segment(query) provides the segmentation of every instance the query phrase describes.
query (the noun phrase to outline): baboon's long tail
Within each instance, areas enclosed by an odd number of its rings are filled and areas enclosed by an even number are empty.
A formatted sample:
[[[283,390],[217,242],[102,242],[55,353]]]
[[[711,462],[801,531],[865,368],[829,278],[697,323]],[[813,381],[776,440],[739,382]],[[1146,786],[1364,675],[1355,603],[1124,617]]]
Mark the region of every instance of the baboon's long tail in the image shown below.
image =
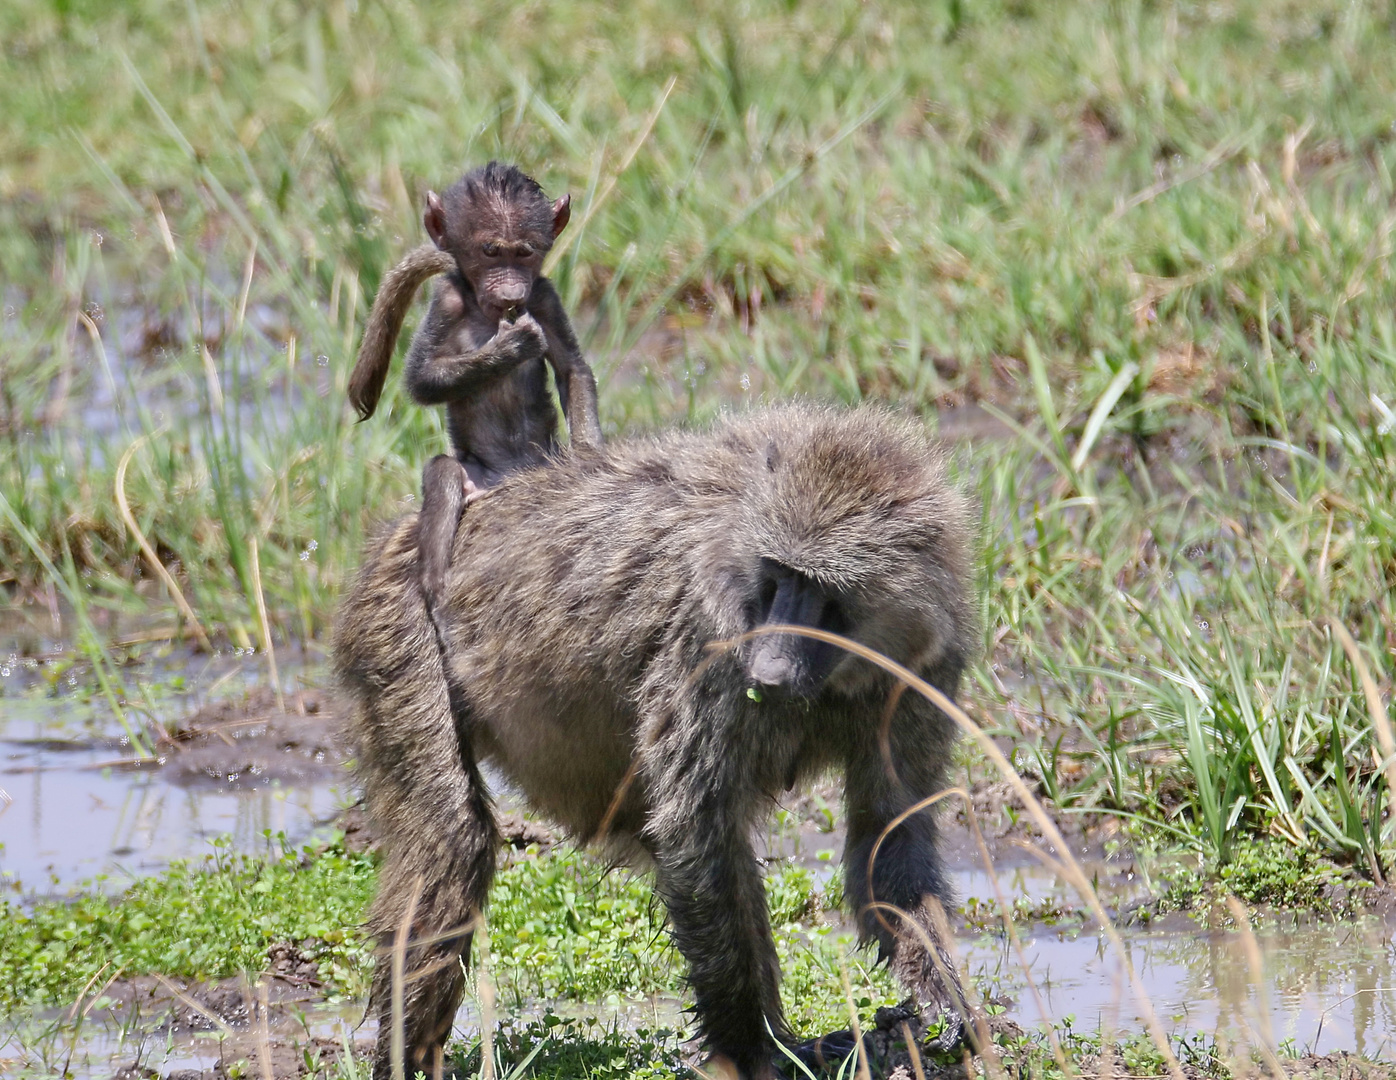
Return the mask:
[[[362,420],[369,418],[375,410],[384,384],[391,359],[407,311],[421,285],[434,276],[448,272],[455,266],[454,257],[427,243],[411,251],[383,277],[376,295],[348,388],[348,397]]]
[[[368,929],[380,947],[369,1007],[381,1026],[374,1080],[390,1076],[393,984],[392,944],[405,921],[410,932],[402,997],[407,1076],[419,1070],[432,1074],[432,1058],[447,1035],[465,984],[459,958],[470,946],[470,927],[483,908],[494,871],[498,837],[489,799],[471,752],[468,727],[458,723],[452,704],[437,635],[418,584],[416,524],[408,518],[370,555],[354,588],[346,594],[336,631],[335,658],[365,799],[385,849],[377,893],[368,915]]]

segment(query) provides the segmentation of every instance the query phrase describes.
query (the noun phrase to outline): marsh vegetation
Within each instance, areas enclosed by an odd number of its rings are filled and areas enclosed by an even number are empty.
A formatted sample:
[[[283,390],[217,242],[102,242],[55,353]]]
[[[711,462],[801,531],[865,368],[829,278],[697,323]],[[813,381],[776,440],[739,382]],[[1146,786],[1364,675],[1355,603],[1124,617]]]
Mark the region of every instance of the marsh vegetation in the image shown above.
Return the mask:
[[[411,406],[394,378],[375,419],[357,426],[344,396],[353,351],[380,273],[421,238],[421,193],[489,157],[512,160],[574,203],[550,269],[598,376],[607,436],[704,419],[723,407],[793,395],[896,403],[954,442],[956,471],[981,499],[984,653],[963,699],[1074,840],[1134,888],[1155,923],[1185,907],[1234,926],[1225,898],[1342,921],[1371,946],[1365,984],[1304,983],[1306,1025],[1267,1044],[1281,1054],[1335,1049],[1313,1026],[1340,997],[1371,1011],[1367,1031],[1391,1030],[1391,925],[1376,914],[1396,866],[1396,767],[1386,711],[1396,673],[1396,234],[1396,11],[1369,2],[820,3],[453,4],[14,0],[0,8],[0,374],[0,790],[32,792],[64,740],[84,746],[93,781],[163,775],[186,717],[251,683],[289,700],[318,686],[334,604],[375,524],[413,507],[422,463],[447,443],[437,414]],[[324,996],[360,994],[366,958],[354,930],[373,862],[332,842],[320,803],[295,820],[288,853],[248,826],[209,856],[115,880],[71,901],[42,872],[48,840],[15,872],[35,810],[0,793],[0,866],[11,894],[0,927],[0,1008],[14,1032],[0,1063],[40,1074],[75,1070],[65,1043],[110,979],[230,980],[268,968],[273,945],[309,941]],[[644,880],[610,875],[565,848],[518,859],[496,891],[490,972],[499,983],[500,1065],[566,1077],[680,1068],[682,983]],[[791,1018],[810,1031],[892,1003],[886,974],[844,951],[828,903],[838,883],[783,855],[772,864]],[[960,774],[1000,852],[1040,831],[980,753],[966,748]],[[1170,1020],[1175,1054],[1201,1071],[1238,1070],[1236,1043],[1185,1016]],[[1073,1069],[1116,1037],[1052,1008]],[[1123,1040],[1111,1059],[1127,1074],[1166,1070],[1154,1042]],[[668,995],[649,1018],[607,1030],[605,1000]],[[353,1072],[338,1035],[302,1067]],[[837,846],[837,799],[790,816],[825,824]],[[1031,1036],[1035,1076],[1061,1069],[1044,1036]],[[1056,919],[1037,896],[1016,901],[1025,927]],[[262,778],[285,792],[322,783],[309,775]],[[1001,920],[969,905],[967,919],[1003,932]],[[1296,916],[1251,914],[1262,934]],[[229,770],[188,790],[227,791]],[[1393,1056],[1380,1039],[1339,1048]],[[1057,905],[1079,924],[1079,896]]]

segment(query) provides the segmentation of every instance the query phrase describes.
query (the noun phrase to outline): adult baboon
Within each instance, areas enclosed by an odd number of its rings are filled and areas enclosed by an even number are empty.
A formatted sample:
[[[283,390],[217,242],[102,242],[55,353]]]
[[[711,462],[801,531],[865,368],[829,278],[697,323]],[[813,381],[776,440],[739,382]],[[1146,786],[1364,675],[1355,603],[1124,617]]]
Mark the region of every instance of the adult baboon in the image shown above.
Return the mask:
[[[577,448],[598,446],[601,442],[595,382],[554,285],[540,273],[546,255],[570,218],[570,196],[550,202],[537,182],[516,167],[492,162],[465,175],[441,196],[429,191],[423,221],[433,243],[413,250],[385,275],[373,305],[347,392],[362,420],[374,413],[404,318],[419,286],[434,275],[445,275],[411,344],[406,362],[406,388],[421,405],[445,405],[453,455],[437,455],[425,466],[418,528],[421,576],[431,605],[439,594],[464,505],[479,498],[509,472],[545,463],[557,450],[557,411],[548,390],[546,368],[550,363],[571,439]]]
[[[374,546],[341,609],[334,658],[350,706],[361,780],[387,851],[369,927],[386,944],[414,901],[411,934],[417,940],[465,926],[485,904],[498,838],[476,762],[489,759],[544,813],[584,841],[606,824],[606,843],[648,858],[679,949],[688,962],[700,1033],[709,1050],[750,1078],[771,1075],[772,1037],[790,1038],[777,990],[780,978],[751,831],[777,794],[833,766],[846,775],[846,890],[865,938],[876,940],[899,978],[924,1002],[939,1007],[951,998],[920,938],[868,904],[894,904],[931,930],[924,898],[950,899],[930,813],[917,813],[886,835],[870,871],[872,845],[900,812],[941,787],[955,734],[952,721],[915,694],[903,694],[883,727],[893,680],[877,667],[822,643],[794,635],[766,635],[715,657],[707,645],[777,622],[833,629],[906,665],[951,695],[977,636],[965,585],[972,579],[968,502],[946,480],[941,458],[918,427],[870,407],[848,412],[790,405],[722,420],[709,431],[638,440],[506,478],[460,528],[439,614],[445,666],[417,586],[414,529],[406,518]],[[468,933],[410,950],[405,1007],[407,1070],[432,1068],[462,993],[461,955]],[[389,1076],[390,965],[379,964],[371,1006],[381,1021],[375,1076]]]

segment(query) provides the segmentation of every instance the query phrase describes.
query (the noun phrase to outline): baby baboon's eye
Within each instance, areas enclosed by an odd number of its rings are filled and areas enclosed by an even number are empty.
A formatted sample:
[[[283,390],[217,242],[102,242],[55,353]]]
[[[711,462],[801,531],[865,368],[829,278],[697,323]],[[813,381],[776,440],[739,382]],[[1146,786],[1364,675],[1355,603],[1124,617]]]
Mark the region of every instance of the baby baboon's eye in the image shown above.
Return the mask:
[[[482,247],[483,254],[488,257],[496,257],[500,252],[500,244],[493,242],[487,242]]]
[[[532,246],[526,243],[521,243],[514,248],[516,257],[523,259],[531,258],[534,254],[534,250]]]

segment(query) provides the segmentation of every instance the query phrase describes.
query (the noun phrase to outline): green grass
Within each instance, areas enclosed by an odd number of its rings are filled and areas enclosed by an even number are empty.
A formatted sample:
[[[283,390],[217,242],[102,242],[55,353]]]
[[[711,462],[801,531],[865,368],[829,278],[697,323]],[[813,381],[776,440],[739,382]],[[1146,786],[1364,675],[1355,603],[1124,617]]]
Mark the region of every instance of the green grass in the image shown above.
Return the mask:
[[[261,859],[218,852],[139,881],[121,895],[90,894],[0,907],[1,1011],[10,1012],[69,1003],[105,978],[151,974],[212,980],[265,970],[269,945],[287,940],[304,943],[331,995],[358,997],[367,990],[371,958],[360,928],[375,876],[372,859],[332,849],[322,852],[286,852],[278,858]],[[669,943],[661,908],[647,878],[607,870],[582,854],[564,851],[520,861],[502,870],[491,893],[489,915],[490,968],[502,1009],[540,1001],[595,1003],[659,994],[682,995],[684,965]],[[852,938],[821,917],[829,902],[802,868],[782,865],[766,879],[791,1021],[801,1028],[831,1030],[847,1023],[839,965],[850,965],[859,1007],[868,1013],[896,998],[886,969],[873,967],[871,955],[852,954]]]
[[[248,972],[255,974],[267,967],[267,948],[275,942],[311,940],[320,973],[332,993],[355,994],[367,989],[363,976],[367,953],[357,929],[374,882],[373,865],[366,856],[329,852],[303,858],[295,851],[269,861],[219,851],[202,861],[176,863],[165,873],[138,880],[127,892],[113,897],[96,892],[64,900],[45,900],[22,906],[8,900],[0,910],[0,969],[6,973],[0,991],[0,1012],[70,1003],[85,990],[96,991],[105,979],[155,974],[213,980]]]
[[[496,1077],[528,1075],[540,1080],[672,1080],[693,1074],[684,1063],[676,1033],[668,1029],[625,1031],[594,1021],[577,1021],[549,1015],[538,1021],[519,1024],[504,1022],[495,1032]],[[458,1076],[479,1076],[483,1057],[478,1040],[453,1047]]]
[[[291,939],[316,960],[328,994],[362,997],[372,962],[358,926],[374,880],[373,860],[332,848],[257,858],[215,852],[202,861],[179,863],[112,898],[95,894],[3,907],[0,923],[0,1013],[32,1055],[64,1058],[103,1017],[106,980],[154,973],[176,978],[211,980],[264,971],[268,945]],[[495,1031],[496,1076],[531,1074],[539,1079],[684,1076],[686,1026],[623,1028],[612,1013],[623,1002],[652,995],[682,996],[682,962],[670,947],[648,879],[606,869],[585,855],[562,849],[520,860],[502,870],[490,897],[488,968],[503,1019]],[[808,1033],[836,1030],[849,1022],[840,969],[847,969],[860,1022],[870,1030],[875,1009],[900,998],[885,969],[870,967],[870,957],[853,951],[850,935],[832,932],[824,915],[831,901],[804,869],[786,864],[769,872],[765,885],[784,978],[782,991],[794,1029]],[[1002,1040],[1011,1060],[1041,1076],[1056,1076],[1045,1034],[1038,1032]],[[1126,1059],[1141,1069],[1158,1069],[1163,1061],[1144,1036],[1129,1036],[1120,1044]],[[321,1047],[312,1073],[351,1080],[368,1066],[354,1057],[333,1062]],[[1072,1031],[1069,1017],[1059,1033],[1074,1059],[1099,1051],[1099,1036]],[[481,1051],[478,1036],[450,1047],[463,1075],[478,1075]],[[64,1074],[60,1066],[19,1058],[8,1061],[24,1077]],[[27,1028],[23,1017],[77,1002],[59,1021],[41,1021],[42,1039]],[[557,1005],[538,1019],[512,1017],[522,1006]],[[141,1020],[127,1018],[123,1038],[134,1041]],[[232,1066],[244,1076],[259,1075],[254,1061]],[[1185,1041],[1178,1046],[1183,1061],[1198,1056]]]
[[[1396,867],[1396,838],[1370,713],[1329,621],[1348,627],[1388,696],[1396,669],[1396,291],[1390,267],[1396,218],[1396,15],[1388,4],[1328,2],[824,3],[491,4],[154,0],[19,0],[0,15],[0,574],[17,611],[65,610],[63,637],[84,653],[112,708],[140,693],[111,643],[134,627],[175,626],[177,613],[115,505],[119,461],[134,520],[217,642],[258,643],[257,593],[264,593],[276,643],[321,641],[372,523],[411,505],[421,463],[444,444],[439,415],[408,406],[395,387],[372,423],[354,426],[342,392],[359,328],[381,270],[420,238],[420,193],[491,155],[516,160],[577,207],[555,275],[601,378],[603,418],[612,435],[708,415],[725,403],[796,394],[893,401],[946,424],[989,418],[1000,430],[965,443],[958,462],[983,499],[985,657],[966,696],[976,716],[1009,737],[1059,806],[1125,814],[1141,847],[1183,845],[1223,866],[1259,835],[1383,878]],[[40,650],[48,618],[30,613],[25,647]],[[661,100],[652,133],[618,171]]]
[[[1203,866],[1204,873],[1176,872],[1166,875],[1166,884],[1155,902],[1141,912],[1145,922],[1158,912],[1190,910],[1204,923],[1233,927],[1235,919],[1223,904],[1228,896],[1271,912],[1312,913],[1348,920],[1361,912],[1372,883],[1350,872],[1345,874],[1331,861],[1277,839],[1263,839],[1249,844],[1237,845],[1230,861]]]
[[[100,1016],[106,979],[150,974],[206,980],[263,972],[269,945],[291,939],[316,961],[329,996],[363,997],[373,963],[359,926],[376,877],[372,858],[331,848],[262,859],[217,852],[200,861],[179,863],[114,897],[92,894],[20,904],[0,901],[0,1014],[24,1034],[23,1017],[79,1001]],[[610,1010],[624,1001],[656,994],[682,996],[684,965],[669,944],[661,908],[646,878],[607,869],[583,854],[561,850],[516,862],[500,871],[490,896],[488,965],[502,1016],[541,1002],[591,1010],[590,1019],[505,1020],[497,1037],[502,1074],[540,1046],[532,1067],[536,1076],[674,1075],[686,1029],[628,1030],[618,1027]],[[850,971],[856,1007],[868,1025],[876,1008],[899,999],[891,977],[822,916],[830,902],[801,867],[781,866],[769,873],[767,889],[790,1019],[797,1029],[822,1032],[848,1025],[841,967]],[[67,1049],[74,1012],[47,1033]],[[472,1070],[479,1069],[479,1048],[461,1045],[455,1049]]]
[[[539,1080],[565,1080],[634,1077],[640,1080],[666,1080],[691,1074],[676,1051],[671,1031],[662,1030],[626,1036],[598,1025],[547,1017],[543,1021],[520,1025],[503,1024],[497,1034],[497,1076],[507,1077],[513,1069],[527,1068]],[[1043,1031],[998,1037],[1003,1065],[1010,1075],[1059,1080],[1078,1074],[1061,1071]],[[1147,1037],[1131,1033],[1116,1040],[1114,1057],[1123,1065],[1127,1076],[1167,1076],[1164,1059]],[[1175,1055],[1193,1069],[1193,1076],[1227,1078],[1233,1075],[1230,1065],[1208,1039],[1178,1040]],[[1098,1060],[1103,1047],[1099,1035],[1073,1031],[1069,1017],[1056,1033],[1069,1061],[1085,1069]],[[479,1076],[480,1052],[477,1042],[462,1050],[455,1060],[465,1076]],[[922,1066],[946,1068],[959,1063],[954,1057],[928,1054]],[[847,1064],[840,1073],[832,1069],[824,1075],[854,1076],[854,1069]]]
[[[208,981],[245,973],[255,979],[266,967],[268,945],[290,939],[317,961],[327,994],[362,1000],[372,963],[359,924],[376,876],[372,858],[332,848],[256,858],[218,852],[141,880],[117,898],[94,894],[0,906],[0,1033],[12,1039],[6,1066],[29,1078],[66,1075],[58,1064],[114,1023],[105,1019],[107,979],[153,974]],[[685,1075],[687,1024],[624,1026],[616,1014],[623,1004],[654,995],[683,999],[683,964],[669,945],[648,879],[608,869],[583,854],[561,849],[520,859],[501,870],[491,896],[487,969],[497,995],[496,1077],[532,1075],[544,1080],[633,1076],[656,1079]],[[870,1031],[876,1009],[900,1000],[889,974],[828,924],[838,888],[820,890],[806,870],[789,864],[770,868],[765,885],[783,977],[782,994],[794,1030],[808,1035],[848,1026],[842,971],[847,971],[861,1025]],[[1254,903],[1307,903],[1305,879],[1276,843],[1261,846],[1222,872],[1226,889]],[[1062,1076],[1045,1030],[1009,1031],[997,1036],[1009,1073],[1051,1080]],[[1204,1035],[1181,1030],[1169,1038],[1175,1056],[1204,1076],[1243,1075],[1245,1064]],[[1147,1034],[1120,1032],[1113,1052],[1131,1076],[1163,1075],[1165,1061]],[[1073,1028],[1073,1016],[1058,1019],[1054,1033],[1079,1075],[1094,1075],[1093,1056],[1102,1053],[1102,1034]],[[354,1055],[336,1060],[322,1046],[306,1053],[309,1071],[328,1080],[359,1080],[369,1065]],[[159,1017],[126,1016],[118,1021],[123,1044],[158,1064],[163,1035],[140,1034]],[[477,1034],[448,1048],[465,1076],[479,1075],[481,1048]],[[257,1062],[230,1063],[243,1076],[257,1076]],[[1014,914],[1024,927],[1041,914],[1018,909]],[[991,929],[982,905],[966,914]]]

